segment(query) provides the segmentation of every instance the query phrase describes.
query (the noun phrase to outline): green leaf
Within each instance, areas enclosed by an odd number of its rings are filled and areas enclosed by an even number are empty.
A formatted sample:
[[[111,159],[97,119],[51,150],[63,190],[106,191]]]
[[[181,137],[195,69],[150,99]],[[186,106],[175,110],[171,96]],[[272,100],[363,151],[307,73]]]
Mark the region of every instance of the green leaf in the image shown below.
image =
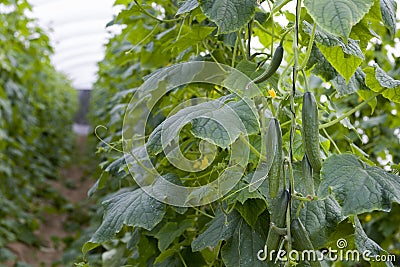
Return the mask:
[[[187,219],[183,221],[178,224],[177,222],[169,222],[164,225],[157,233],[155,236],[159,241],[158,244],[160,251],[163,251],[167,249],[169,245],[173,242],[175,238],[181,235],[188,228],[192,226],[192,220]]]
[[[381,92],[384,97],[396,103],[400,103],[400,81],[394,79],[384,72],[379,66],[373,67],[368,67],[363,70],[366,74],[366,84],[369,88],[375,92]]]
[[[307,63],[307,68],[313,68],[312,73],[321,77],[326,81],[330,81],[337,91],[341,96],[353,93],[361,89],[367,89],[365,82],[365,74],[361,68],[357,68],[355,72],[348,82],[340,75],[322,53],[318,47],[314,45],[311,52],[309,61]]]
[[[368,159],[369,155],[363,151],[363,150],[353,143],[351,145],[350,143],[352,153],[368,164],[373,165],[375,164],[370,160]]]
[[[372,167],[363,162],[353,155],[349,154],[342,154],[338,155],[334,154],[324,161],[321,173],[322,180],[318,190],[318,197],[323,198],[328,197],[331,193],[342,207],[342,214],[346,216],[376,210],[390,211],[392,202],[400,203],[400,177],[396,175],[387,172],[377,167]]]
[[[228,240],[233,234],[239,221],[241,221],[241,218],[238,212],[234,210],[230,213],[226,215],[219,209],[215,216],[206,226],[206,230],[197,237],[191,244],[192,250],[195,251],[200,251],[208,247],[214,247],[222,240]]]
[[[257,223],[258,216],[264,212],[267,206],[265,201],[262,199],[248,199],[244,204],[236,203],[235,207],[244,219],[248,225],[249,224],[251,227],[255,227],[256,221]]]
[[[376,37],[370,29],[370,22],[365,18],[363,18],[360,22],[353,27],[350,36],[353,40],[355,40],[359,41],[359,46],[361,50],[365,53],[371,38]],[[366,18],[368,15],[367,13]],[[371,10],[373,9],[372,7]]]
[[[357,92],[360,97],[360,98],[364,99],[364,100],[369,98],[373,96],[374,92],[370,90],[358,90],[358,92]],[[377,100],[375,96],[374,100],[368,102],[368,104],[371,108],[371,114],[373,114],[375,109],[377,105]]]
[[[304,155],[304,149],[302,141],[301,131],[300,130],[296,130],[294,133],[293,138],[293,145],[292,143],[293,155],[294,159],[299,160],[301,160]],[[288,131],[283,137],[283,142],[284,148],[288,151],[289,151],[289,147],[290,141],[289,143],[290,137],[290,131]]]
[[[329,197],[323,200],[304,202],[304,207],[301,211],[300,218],[304,224],[307,231],[313,244],[315,249],[322,248],[328,241],[330,236],[335,230],[339,222],[345,218],[341,214],[341,208],[333,197]]]
[[[135,247],[136,255],[134,255],[134,257],[130,259],[130,263],[134,265],[135,266],[146,266],[150,259],[154,257],[158,251],[157,250],[157,246],[155,240],[145,235],[140,235],[137,243]]]
[[[235,68],[239,71],[243,73],[248,77],[252,79],[256,78],[257,77],[262,74],[265,70],[263,69],[258,69],[258,64],[255,63],[247,60],[242,60],[237,64]]]
[[[180,53],[181,52],[188,48],[192,47],[196,47],[196,45],[204,40],[214,31],[215,27],[211,27],[194,25],[190,27],[185,25],[183,25],[181,29],[181,33],[179,39],[174,41],[167,49],[170,48],[176,49],[176,52]]]
[[[110,240],[115,237],[113,236],[120,231],[123,225],[139,227],[149,230],[153,229],[162,219],[165,213],[165,204],[159,202],[145,193],[141,187],[132,191],[122,190],[111,198],[103,202],[105,212],[102,224],[100,226],[89,241],[91,243],[102,243]]]
[[[384,72],[379,66],[376,66],[375,72],[376,70],[375,76],[377,80],[382,87],[389,88],[397,88],[400,86],[400,82],[399,80],[395,80]],[[399,93],[400,95],[400,92]]]
[[[197,137],[205,140],[209,140],[213,143],[217,145],[222,147],[226,147],[232,143],[229,137],[232,132],[228,133],[224,127],[220,124],[212,119],[206,118],[201,118],[197,119],[193,119],[192,124],[192,130],[193,135]],[[253,102],[245,101],[242,100],[238,102],[228,102],[227,105],[230,109],[225,111],[233,112],[239,117],[243,124],[246,130],[243,134],[249,135],[257,133],[259,130],[259,124],[258,115],[256,109],[254,105],[250,106],[249,107],[248,103],[253,104]],[[221,116],[223,116],[222,112],[224,112],[221,108],[221,110],[217,112],[221,112]],[[214,114],[215,118],[220,117],[214,113]],[[238,136],[234,135],[234,141]],[[227,115],[225,116],[228,118],[231,116]]]
[[[333,197],[329,196],[328,198],[321,200],[307,202],[303,202],[303,208],[302,208],[299,216],[305,227],[315,248],[322,248],[328,241],[330,236],[335,230],[337,226],[345,217],[341,214],[341,207]],[[301,162],[295,162],[293,165],[293,174],[295,179],[296,191],[306,196],[308,190],[306,187],[307,182],[304,177]],[[314,175],[314,185],[317,189],[320,181],[318,175]],[[297,200],[293,200],[294,204],[293,210],[297,210],[297,206],[301,203]]]
[[[347,38],[349,35],[352,27],[360,21],[369,10],[373,4],[373,0],[348,0],[344,1],[340,0],[305,0],[304,4],[308,12],[316,23],[324,30],[338,36]]]
[[[248,135],[258,132],[259,123],[258,119],[258,115],[252,101],[246,101],[242,100],[238,102],[230,102],[226,105],[222,99],[207,102],[185,108],[180,110],[175,114],[169,117],[152,132],[147,143],[147,148],[150,153],[159,154],[162,150],[162,141],[166,144],[168,144],[177,137],[180,129],[188,123],[192,123],[192,130],[193,135],[223,148],[227,147],[231,144],[242,134]]]
[[[337,72],[324,56],[321,52],[316,45],[313,45],[311,52],[310,57],[307,63],[307,69],[313,68],[312,73],[321,77],[326,81],[329,81],[335,78],[338,74]]]
[[[325,247],[330,247],[333,249],[341,249],[337,246],[338,244],[338,239],[342,239],[346,240],[347,243],[346,250],[355,250],[357,249],[354,243],[354,228],[353,223],[349,220],[342,220],[336,227],[335,231],[331,234],[328,242],[327,242]]]
[[[321,52],[338,73],[344,77],[347,83],[348,83],[351,77],[352,77],[363,60],[363,59],[357,56],[346,54],[344,53],[342,48],[338,46],[328,47],[321,45],[317,45]]]
[[[154,263],[155,264],[161,263],[175,255],[179,250],[178,250],[175,248],[170,248],[172,249],[165,250],[160,253],[155,260]]]
[[[250,192],[249,189],[249,184],[245,183],[242,179],[235,186],[228,195],[234,192],[237,193],[230,198],[228,198],[229,203],[232,204],[236,201],[241,202],[239,203],[243,204],[249,199],[263,199],[263,197],[258,191],[254,191]],[[248,176],[251,177],[253,176]]]
[[[387,255],[389,254],[384,250],[374,241],[368,237],[364,231],[362,226],[357,216],[354,216],[355,235],[354,240],[358,251],[363,254],[364,252],[369,251],[369,253],[367,256],[371,259],[371,263],[375,261],[374,258],[378,256]],[[387,261],[383,266],[393,266],[392,262]]]
[[[365,78],[366,76],[364,72],[363,72],[361,68],[357,68],[356,72],[354,74],[350,79],[348,83],[346,83],[346,81],[343,77],[339,75],[330,81],[337,91],[341,96],[347,95],[358,91],[361,89],[367,89],[365,82]]]
[[[397,4],[395,0],[380,0],[380,6],[382,17],[382,19],[385,25],[389,30],[392,36],[395,36],[396,32],[396,16]]]
[[[325,46],[328,47],[336,46],[340,46],[345,54],[349,55],[353,55],[358,57],[364,60],[364,56],[359,46],[358,41],[348,38],[346,43],[340,38],[332,34],[328,33],[317,27],[316,31],[315,32],[315,42],[316,42]],[[312,27],[308,22],[304,21],[303,24],[303,30],[311,36],[312,32]]]
[[[97,243],[87,242],[83,245],[82,249],[82,253],[85,255],[86,255],[86,253],[95,248],[101,245]]]
[[[380,255],[380,254],[383,250],[379,245],[369,238],[368,237],[365,233],[359,220],[357,216],[354,216],[355,236],[355,242],[357,249],[361,252],[365,252],[363,251],[368,250],[373,254],[370,256],[375,256]]]
[[[222,249],[222,258],[224,262],[227,267],[235,267],[239,266],[244,267],[250,267],[267,266],[266,262],[260,261],[257,257],[257,251],[264,249],[266,238],[259,220],[257,223],[256,228],[254,231],[242,218],[236,225],[231,239],[229,239]]]
[[[255,13],[255,10],[257,6],[257,1],[253,0],[200,0],[200,6],[205,15],[212,21],[213,21],[217,24],[219,33],[227,33],[239,30],[249,22]]]
[[[198,0],[187,0],[180,6],[176,14],[177,15],[183,14],[184,13],[189,12],[193,10],[198,7]]]

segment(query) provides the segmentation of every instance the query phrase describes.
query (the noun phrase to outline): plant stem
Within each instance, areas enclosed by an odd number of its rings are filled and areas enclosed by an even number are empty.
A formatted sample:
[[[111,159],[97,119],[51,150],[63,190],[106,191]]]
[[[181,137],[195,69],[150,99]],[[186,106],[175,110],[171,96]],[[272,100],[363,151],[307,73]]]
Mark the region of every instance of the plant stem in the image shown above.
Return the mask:
[[[129,54],[130,53],[139,46],[144,43],[147,39],[151,37],[160,24],[159,21],[153,28],[149,34],[148,34],[140,41],[133,47],[127,51],[126,50],[125,54]]]
[[[301,72],[303,76],[304,80],[305,91],[308,92],[309,90],[309,88],[308,79],[304,70],[305,69],[301,69]]]
[[[301,209],[303,206],[303,202],[301,202],[298,207],[296,211],[296,216],[295,214],[296,218],[299,218],[301,210]]]
[[[186,17],[187,16],[185,16],[182,21],[179,29],[178,34],[175,41],[178,41],[181,35],[181,34],[183,27]]]
[[[321,124],[319,127],[319,129],[323,129],[331,126],[337,123],[351,115],[362,108],[364,106],[367,104],[377,96],[381,93],[381,91],[376,93],[375,94],[358,105],[350,110],[346,112],[339,117],[327,123]]]
[[[202,43],[205,49],[207,49],[209,52],[209,54],[214,61],[220,69],[224,72],[226,72],[226,71],[222,65],[221,67],[221,63],[216,59],[212,53],[212,49],[210,48],[206,42],[207,41],[202,41]],[[215,88],[214,90],[216,90]],[[222,93],[221,95],[223,95]]]
[[[293,152],[294,134],[296,130],[296,116],[294,104],[294,101],[296,89],[296,84],[298,69],[297,71],[298,63],[298,44],[299,26],[299,22],[301,14],[301,0],[297,0],[296,5],[296,13],[295,28],[293,44],[294,62],[293,66],[292,93],[290,97],[290,106],[292,114],[291,122],[290,135],[289,163],[288,165],[290,181],[290,194],[293,195],[294,191],[294,181],[293,170],[292,166],[294,158],[293,157]],[[287,232],[288,243],[287,247],[287,251],[289,254],[292,250],[291,235],[291,231],[290,227],[291,219],[292,199],[290,198],[289,206],[288,207],[286,216]]]
[[[247,30],[248,32],[247,49],[247,59],[250,60],[251,60],[251,41],[252,33],[253,23],[254,19],[252,19],[248,24]]]
[[[235,67],[235,63],[237,50],[239,43],[240,36],[237,36],[237,38],[235,44],[232,58],[232,62],[231,67],[233,68]]]
[[[138,0],[134,0],[135,3],[142,12],[146,15],[160,22],[166,23],[169,22],[173,22],[181,20],[179,19],[181,18],[171,19],[167,19],[165,20],[158,18],[147,11],[136,1]]]
[[[312,199],[306,197],[300,196],[296,194],[294,194],[293,193],[292,198],[298,200],[305,202],[309,202],[317,200],[317,197],[315,196],[312,197],[314,198],[310,198]]]
[[[271,28],[272,32],[271,39],[271,45],[270,52],[271,50],[271,55],[273,55],[274,48],[273,43],[274,45],[274,28],[275,30],[274,23],[274,17],[271,13],[271,21],[272,25]]]
[[[281,93],[282,94],[283,94],[282,83],[283,78],[284,78],[289,70],[290,67],[293,63],[294,58],[291,58],[288,63],[288,64],[284,69],[282,73],[279,78],[278,83],[278,89]]]
[[[178,252],[179,257],[184,267],[187,267],[187,263],[186,265],[185,261],[180,252]]]
[[[306,55],[300,67],[301,70],[304,70],[308,61],[309,60],[313,45],[315,36],[316,28],[316,24],[314,21],[314,23],[311,35],[307,49]]]
[[[266,33],[270,35],[275,37],[275,35],[271,32],[265,28],[256,20],[254,21],[258,28],[265,33]]]
[[[266,159],[267,158],[263,155],[253,146],[241,135],[239,136],[241,137],[239,137],[242,142],[245,143],[248,148],[258,157],[262,160],[265,161]]]
[[[290,187],[293,189],[291,195],[294,195],[294,177],[292,163],[291,165],[289,161],[288,167],[289,175]]]
[[[323,129],[322,129],[324,133],[329,140],[333,145],[339,154],[341,154],[341,151],[340,150],[332,138],[328,133],[324,127]]]
[[[278,11],[285,5],[291,1],[292,0],[286,0],[284,1],[277,6],[271,10],[271,13],[274,13]]]
[[[239,45],[241,52],[243,56],[244,59],[246,56],[246,51],[243,44],[241,36],[242,36],[242,33],[240,29],[238,32]]]
[[[198,208],[193,206],[194,207],[190,207],[192,208],[205,216],[210,218],[212,219],[215,217],[213,216],[209,214],[208,214],[202,210]]]

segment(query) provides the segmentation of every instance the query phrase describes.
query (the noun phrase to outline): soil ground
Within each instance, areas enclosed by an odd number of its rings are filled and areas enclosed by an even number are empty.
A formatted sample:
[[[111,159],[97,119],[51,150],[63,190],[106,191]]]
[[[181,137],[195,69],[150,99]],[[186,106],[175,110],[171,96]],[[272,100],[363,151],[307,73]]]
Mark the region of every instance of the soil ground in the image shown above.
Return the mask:
[[[53,263],[61,259],[63,253],[64,245],[62,239],[68,236],[74,235],[74,233],[66,231],[65,226],[69,216],[65,213],[51,213],[43,211],[41,215],[43,219],[37,231],[35,231],[35,235],[39,238],[41,246],[38,247],[30,246],[20,242],[15,242],[7,245],[7,248],[15,254],[18,262],[24,262],[34,266],[40,267],[60,266]],[[78,135],[76,140],[77,144],[75,153],[72,157],[77,157],[72,160],[73,164],[60,170],[61,178],[57,181],[53,181],[52,186],[60,192],[65,199],[72,204],[79,203],[87,198],[87,192],[94,183],[92,179],[85,174],[86,166],[80,163],[79,159],[83,157],[86,152],[86,136],[82,135]],[[5,266],[14,266],[13,262]]]

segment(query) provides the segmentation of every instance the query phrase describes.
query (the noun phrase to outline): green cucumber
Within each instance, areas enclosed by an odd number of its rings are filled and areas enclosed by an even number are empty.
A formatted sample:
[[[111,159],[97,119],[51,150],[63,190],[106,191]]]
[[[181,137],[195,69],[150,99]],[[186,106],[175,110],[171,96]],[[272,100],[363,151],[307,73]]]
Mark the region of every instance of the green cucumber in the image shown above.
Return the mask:
[[[276,145],[275,149],[274,158],[270,169],[268,173],[269,189],[269,193],[271,198],[275,198],[279,190],[280,183],[283,179],[282,174],[283,176],[283,155],[282,146],[283,148],[282,141],[282,134],[279,122],[277,119],[273,118],[270,122],[268,131],[272,136],[267,136],[267,138],[276,138]],[[270,127],[272,129],[270,132]],[[267,151],[268,153],[268,146]],[[268,139],[267,142],[268,145]]]
[[[262,74],[253,80],[253,83],[257,84],[265,81],[271,77],[277,70],[281,64],[283,58],[284,50],[284,49],[281,43],[276,49],[274,54],[271,60],[270,64],[263,74]]]
[[[283,190],[278,198],[273,199],[271,203],[271,214],[270,218],[271,224],[273,223],[276,227],[280,228],[284,228],[286,224],[286,213],[290,199],[290,194],[288,190]],[[275,250],[275,251],[279,249],[279,244],[281,239],[281,235],[275,230],[270,227],[268,233],[266,244],[269,251]]]
[[[302,131],[304,149],[310,164],[314,171],[319,172],[322,165],[322,161],[320,153],[319,132],[319,126],[318,109],[316,101],[314,95],[310,92],[306,92],[303,97],[302,116],[302,123],[303,133]]]
[[[302,160],[302,172],[303,174],[306,191],[305,193],[308,195],[313,196],[315,195],[314,181],[312,172],[312,168],[309,162],[307,155],[304,155],[303,159]]]
[[[277,144],[278,140],[277,139],[276,128],[274,120],[271,120],[268,126],[266,134],[266,160],[260,163],[255,172],[252,179],[249,187],[249,191],[252,192],[259,188],[264,181],[267,177],[272,165],[274,162],[275,155],[277,150]],[[262,169],[262,172],[259,171],[259,168]]]
[[[313,252],[314,248],[307,232],[305,228],[301,222],[300,219],[296,218],[291,221],[291,233],[293,241],[293,244],[296,249],[300,251],[309,250]],[[320,267],[321,263],[316,259],[308,261],[311,267]]]

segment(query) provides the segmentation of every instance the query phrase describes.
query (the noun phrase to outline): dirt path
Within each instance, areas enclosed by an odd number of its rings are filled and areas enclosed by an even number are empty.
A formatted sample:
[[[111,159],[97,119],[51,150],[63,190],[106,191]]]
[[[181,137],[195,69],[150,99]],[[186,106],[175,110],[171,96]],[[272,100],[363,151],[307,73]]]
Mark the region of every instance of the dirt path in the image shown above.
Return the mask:
[[[32,247],[20,242],[16,242],[6,245],[17,257],[17,261],[27,263],[33,266],[62,266],[52,264],[56,261],[61,259],[63,253],[64,245],[62,239],[75,233],[65,231],[65,225],[68,219],[68,214],[64,213],[53,213],[43,212],[41,215],[43,220],[35,234],[39,238],[41,247]],[[61,177],[59,181],[53,181],[52,186],[61,193],[63,197],[67,199],[71,204],[75,204],[85,200],[87,197],[87,192],[93,184],[93,180],[85,175],[85,166],[79,163],[81,158],[84,157],[86,150],[86,136],[77,136],[77,148],[76,155],[72,155],[74,164],[61,170]],[[13,266],[15,263],[10,263],[6,266]]]

